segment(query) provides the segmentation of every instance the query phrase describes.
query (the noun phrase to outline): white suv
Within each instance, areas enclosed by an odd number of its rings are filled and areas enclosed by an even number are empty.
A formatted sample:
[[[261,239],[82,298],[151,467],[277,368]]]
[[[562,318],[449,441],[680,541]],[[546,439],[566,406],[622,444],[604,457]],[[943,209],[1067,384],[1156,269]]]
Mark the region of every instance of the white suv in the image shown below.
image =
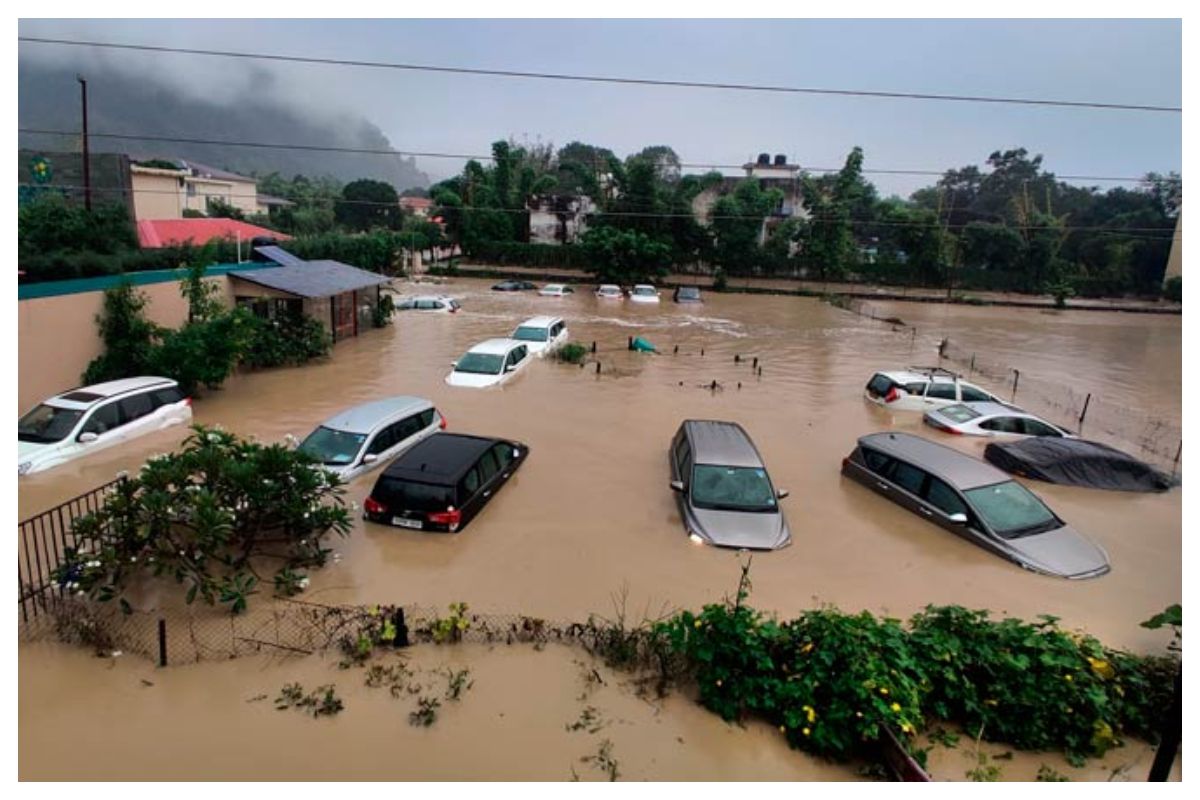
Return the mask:
[[[527,344],[529,353],[542,357],[566,343],[569,333],[565,322],[560,318],[548,316],[538,316],[523,321],[513,332],[510,338]]]
[[[462,307],[456,299],[445,296],[416,296],[405,298],[396,304],[396,310],[412,310],[424,312],[447,313],[455,313]]]
[[[963,402],[1004,402],[1000,399],[963,379],[957,374],[941,368],[925,367],[911,367],[905,370],[875,372],[865,389],[865,399],[893,410],[922,411]]]
[[[48,399],[20,418],[18,424],[18,475],[25,475],[43,471],[82,456],[175,424],[186,424],[192,419],[191,400],[185,396],[175,381],[159,377],[139,377],[113,381],[75,389]]]
[[[299,445],[299,449],[317,458],[325,469],[335,473],[344,481],[349,481],[370,470],[383,465],[420,441],[447,427],[446,421],[429,400],[408,396],[396,396],[370,402],[342,411],[322,423]]]

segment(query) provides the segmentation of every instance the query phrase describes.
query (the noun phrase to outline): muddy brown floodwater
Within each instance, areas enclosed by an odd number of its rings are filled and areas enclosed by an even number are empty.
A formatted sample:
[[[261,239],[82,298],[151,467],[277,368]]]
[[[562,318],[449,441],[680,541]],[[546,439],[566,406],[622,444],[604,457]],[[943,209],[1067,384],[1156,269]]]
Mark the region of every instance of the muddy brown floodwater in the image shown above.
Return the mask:
[[[935,343],[943,337],[1068,383],[1078,381],[1144,413],[1180,419],[1181,318],[1147,315],[882,303],[876,306],[917,326],[920,335],[895,334],[885,325],[807,298],[707,294],[703,306],[648,306],[597,300],[585,291],[565,299],[488,292],[490,281],[458,280],[441,287],[463,300],[459,315],[399,313],[393,326],[338,345],[325,364],[238,376],[194,404],[196,420],[267,440],[303,434],[341,408],[386,395],[411,394],[432,399],[455,431],[510,437],[529,444],[530,457],[514,478],[461,535],[430,535],[358,522],[349,538],[333,543],[344,559],[315,573],[307,598],[324,602],[445,604],[462,600],[481,612],[529,614],[561,621],[613,613],[613,597],[621,594],[630,618],[721,600],[737,585],[739,554],[690,544],[682,527],[668,483],[666,449],[683,418],[734,419],[754,437],[776,485],[792,493],[782,504],[793,533],[792,547],[752,558],[753,605],[788,616],[822,603],[904,617],[928,604],[955,603],[1028,618],[1051,613],[1113,645],[1158,653],[1169,638],[1137,624],[1181,597],[1181,491],[1139,495],[1028,483],[1062,517],[1106,548],[1114,569],[1102,578],[1077,583],[1028,573],[928,523],[839,475],[840,465],[859,435],[878,430],[908,430],[981,455],[983,443],[939,434],[922,425],[919,414],[890,413],[863,400],[862,389],[873,370],[936,361]],[[501,389],[450,388],[442,382],[451,362],[477,340],[505,334],[526,317],[544,312],[566,318],[573,342],[596,343],[601,369],[535,362]],[[20,482],[21,517],[51,506],[177,445],[184,433],[176,428]],[[460,774],[481,777],[510,775],[467,757]],[[656,343],[662,355],[630,353],[626,338],[638,334]],[[376,478],[370,473],[349,485],[349,497],[361,503]],[[71,694],[98,691],[89,678],[63,678]],[[516,671],[512,679],[536,687],[536,671]],[[219,681],[231,681],[241,668],[225,665]],[[825,777],[815,762],[805,761],[813,779]],[[667,767],[644,777],[681,776]],[[203,665],[186,669],[199,675],[219,668]],[[43,660],[23,654],[22,666]],[[751,370],[757,356],[762,378]]]

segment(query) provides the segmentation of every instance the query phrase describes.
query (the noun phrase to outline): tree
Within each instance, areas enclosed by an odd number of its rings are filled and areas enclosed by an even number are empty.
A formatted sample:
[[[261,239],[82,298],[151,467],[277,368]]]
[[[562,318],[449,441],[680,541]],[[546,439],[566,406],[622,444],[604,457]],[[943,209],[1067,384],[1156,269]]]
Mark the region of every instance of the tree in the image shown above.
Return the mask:
[[[962,231],[962,251],[963,263],[968,266],[1011,273],[1020,265],[1025,245],[1024,241],[1018,232],[1004,224],[980,222],[970,222]]]
[[[82,252],[113,254],[138,247],[137,236],[125,205],[104,203],[95,205],[91,211],[73,203],[56,191],[46,191],[18,209],[18,259],[51,253]]]
[[[644,282],[652,278],[666,275],[670,254],[670,246],[642,232],[634,230],[624,230],[605,225],[589,229],[580,240],[592,266],[589,271],[596,276],[597,281],[624,284]]]
[[[239,220],[245,220],[245,214],[241,209],[219,197],[208,197],[206,201],[206,216],[214,218],[225,218]]]
[[[799,235],[803,263],[816,269],[822,280],[843,275],[857,260],[857,246],[853,235],[851,209],[861,201],[864,183],[861,176],[863,153],[860,147],[855,147],[848,156],[842,169],[836,174],[820,179],[804,176],[801,183],[803,197],[811,217],[801,225]]]
[[[362,179],[347,184],[342,191],[341,196],[334,209],[335,218],[338,223],[353,231],[364,231],[378,228],[399,229],[402,220],[398,194],[393,186],[385,182],[368,179]]]
[[[671,147],[664,145],[656,145],[643,148],[639,153],[630,157],[629,161],[638,160],[646,161],[653,166],[656,179],[663,183],[674,183],[680,179],[681,170],[680,159],[676,153]]]
[[[711,216],[711,226],[714,239],[712,260],[730,275],[747,275],[757,267],[762,257],[760,241],[763,237],[767,217],[775,212],[783,201],[783,193],[776,189],[762,190],[758,181],[747,180],[739,183],[733,192],[720,197],[713,206]]]

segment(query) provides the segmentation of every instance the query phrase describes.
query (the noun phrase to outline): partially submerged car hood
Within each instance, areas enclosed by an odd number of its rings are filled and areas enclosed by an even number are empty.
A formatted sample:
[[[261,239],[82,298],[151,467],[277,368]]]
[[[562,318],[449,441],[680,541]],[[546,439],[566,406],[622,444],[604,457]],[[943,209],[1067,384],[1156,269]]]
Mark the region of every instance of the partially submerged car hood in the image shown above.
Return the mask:
[[[502,375],[490,374],[451,372],[446,379],[446,383],[453,386],[472,387],[484,387],[494,385],[501,380]]]
[[[1029,566],[1042,572],[1062,577],[1073,578],[1097,577],[1110,571],[1109,559],[1104,550],[1070,526],[1064,526],[1053,530],[1010,540],[1006,544],[1029,562]]]
[[[723,547],[753,549],[777,549],[785,546],[791,542],[790,532],[782,513],[760,513],[728,511],[691,508],[689,529],[711,544]]]
[[[18,463],[33,459],[49,450],[49,445],[42,443],[26,442],[18,440]]]

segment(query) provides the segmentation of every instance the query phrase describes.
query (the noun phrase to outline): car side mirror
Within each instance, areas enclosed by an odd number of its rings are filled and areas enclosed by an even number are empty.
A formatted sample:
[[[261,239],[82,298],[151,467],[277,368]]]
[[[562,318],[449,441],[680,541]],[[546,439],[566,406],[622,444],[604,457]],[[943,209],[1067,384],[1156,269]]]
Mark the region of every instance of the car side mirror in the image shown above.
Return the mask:
[[[373,453],[367,453],[362,459],[362,464],[369,464],[373,463],[378,460],[378,455]]]
[[[505,366],[505,372],[511,372],[515,370],[516,369],[516,365],[510,364]]]
[[[785,489],[779,489],[776,493],[777,499],[783,499],[789,496],[790,492]]]
[[[670,482],[670,488],[674,491],[681,492],[685,491],[685,485],[682,481],[676,480]]]
[[[456,361],[451,361],[450,364],[452,368],[456,368],[458,362]]]
[[[88,431],[82,433],[78,436],[77,441],[84,444],[93,442],[97,440],[98,436],[95,432]]]
[[[961,512],[957,512],[948,516],[950,522],[961,525],[967,524],[968,518],[966,514]]]

